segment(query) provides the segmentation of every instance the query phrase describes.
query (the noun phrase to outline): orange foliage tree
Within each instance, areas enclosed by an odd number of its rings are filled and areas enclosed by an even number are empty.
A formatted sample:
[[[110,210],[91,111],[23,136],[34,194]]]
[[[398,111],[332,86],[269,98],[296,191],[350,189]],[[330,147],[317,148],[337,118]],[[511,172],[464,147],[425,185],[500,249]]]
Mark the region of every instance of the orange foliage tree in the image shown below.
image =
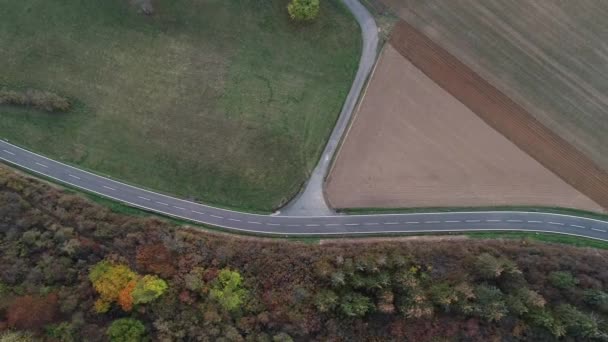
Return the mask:
[[[142,276],[133,271],[126,265],[112,263],[104,260],[95,265],[90,271],[89,278],[95,289],[98,293],[99,297],[95,304],[95,310],[99,313],[107,312],[113,302],[117,302],[124,311],[130,311],[134,304],[142,304],[147,303],[157,298],[163,294],[168,287],[165,281],[156,276],[150,275]]]

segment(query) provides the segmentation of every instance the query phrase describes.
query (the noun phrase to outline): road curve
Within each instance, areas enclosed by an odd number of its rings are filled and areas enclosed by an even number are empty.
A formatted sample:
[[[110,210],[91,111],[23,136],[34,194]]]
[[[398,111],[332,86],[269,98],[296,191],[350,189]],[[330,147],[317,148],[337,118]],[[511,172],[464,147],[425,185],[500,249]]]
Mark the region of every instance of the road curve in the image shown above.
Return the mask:
[[[281,210],[281,215],[300,216],[308,216],[329,215],[334,212],[327,206],[324,196],[323,185],[334,155],[347,128],[354,111],[361,92],[369,75],[375,64],[378,46],[378,28],[373,17],[358,0],[341,0],[354,16],[360,27],[362,35],[362,49],[357,72],[335,126],[328,140],[322,155],[301,192],[285,206]]]
[[[427,213],[361,215],[299,216],[276,216],[245,213],[208,206],[164,195],[129,185],[61,163],[0,140],[0,159],[8,163],[68,185],[150,211],[195,222],[214,226],[237,232],[287,236],[319,236],[406,233],[508,230],[559,233],[586,237],[608,241],[608,222],[587,218],[560,214],[510,211],[487,212]]]

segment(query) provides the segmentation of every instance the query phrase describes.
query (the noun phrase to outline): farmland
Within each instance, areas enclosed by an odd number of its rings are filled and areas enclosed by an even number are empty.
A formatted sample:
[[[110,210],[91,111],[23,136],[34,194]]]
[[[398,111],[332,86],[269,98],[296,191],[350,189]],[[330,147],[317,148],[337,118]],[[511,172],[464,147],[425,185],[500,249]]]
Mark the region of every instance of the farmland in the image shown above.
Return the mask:
[[[604,1],[588,0],[574,1],[512,1],[490,0],[483,1],[467,0],[448,1],[434,0],[423,1],[411,0],[381,0],[393,8],[397,14],[446,49],[519,104],[526,108],[534,117],[592,159],[604,169],[608,169],[608,107],[606,81],[608,74],[608,47],[605,43],[608,33],[605,22],[608,11],[608,3]]]
[[[327,184],[328,199],[333,206],[339,208],[370,207],[410,207],[520,205],[557,206],[601,211],[601,207],[563,181],[487,124],[481,118],[435,83],[400,54],[391,44],[384,49],[352,126],[339,153]]]
[[[333,126],[356,70],[360,45],[359,27],[339,0],[323,1],[319,20],[306,26],[289,22],[283,0],[263,1],[156,1],[154,16],[139,15],[125,0],[52,2],[40,0],[0,1],[0,46],[7,47],[0,50],[0,88],[19,90],[32,88],[55,93],[70,99],[74,106],[70,112],[50,114],[27,108],[0,105],[0,137],[58,160],[151,189],[217,205],[260,211],[271,211],[295,194],[314,165]]]

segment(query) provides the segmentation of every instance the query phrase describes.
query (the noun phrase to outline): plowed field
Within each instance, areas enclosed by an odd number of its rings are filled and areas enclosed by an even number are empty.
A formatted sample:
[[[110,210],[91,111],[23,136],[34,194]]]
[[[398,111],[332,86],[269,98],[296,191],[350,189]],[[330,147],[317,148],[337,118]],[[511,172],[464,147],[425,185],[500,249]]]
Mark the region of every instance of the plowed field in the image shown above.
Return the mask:
[[[500,205],[529,205],[570,207],[598,211],[602,208],[551,172],[486,123],[466,106],[443,89],[389,45],[382,54],[351,128],[341,149],[327,183],[326,191],[331,205],[338,208],[373,207],[483,206]]]

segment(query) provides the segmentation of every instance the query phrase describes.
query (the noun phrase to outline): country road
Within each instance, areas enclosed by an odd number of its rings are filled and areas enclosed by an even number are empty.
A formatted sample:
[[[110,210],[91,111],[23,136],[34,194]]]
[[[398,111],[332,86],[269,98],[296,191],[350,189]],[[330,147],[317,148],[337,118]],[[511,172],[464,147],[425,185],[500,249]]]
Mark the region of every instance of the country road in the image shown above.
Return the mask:
[[[581,236],[608,241],[608,222],[588,218],[558,214],[508,211],[485,212],[431,213],[360,215],[300,216],[277,216],[252,214],[217,208],[160,194],[116,181],[55,161],[0,140],[0,158],[8,163],[68,185],[150,211],[170,216],[226,229],[232,231],[285,236],[312,236],[444,232],[507,230],[549,232]]]
[[[378,39],[376,24],[367,10],[356,0],[343,0],[361,26],[363,37],[363,49],[358,71],[337,123],[320,160],[303,192],[283,210],[282,215],[259,215],[217,208],[172,197],[126,184],[82,170],[42,156],[0,139],[0,160],[31,172],[86,191],[156,213],[222,228],[230,231],[285,236],[314,236],[410,233],[508,230],[557,233],[580,236],[608,241],[608,222],[582,217],[549,213],[505,211],[357,215],[337,215],[328,210],[323,197],[322,184],[334,153],[347,126],[362,88],[375,60]]]

